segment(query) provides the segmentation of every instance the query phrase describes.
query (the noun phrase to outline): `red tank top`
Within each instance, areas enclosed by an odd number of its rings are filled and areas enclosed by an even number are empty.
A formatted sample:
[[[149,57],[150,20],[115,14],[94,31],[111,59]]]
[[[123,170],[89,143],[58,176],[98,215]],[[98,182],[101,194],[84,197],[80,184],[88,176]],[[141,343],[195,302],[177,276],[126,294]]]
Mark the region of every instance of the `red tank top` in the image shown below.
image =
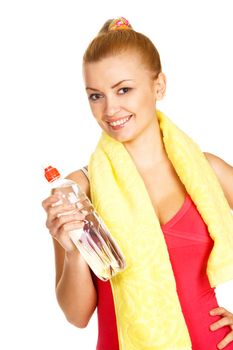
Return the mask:
[[[161,226],[167,246],[177,286],[177,291],[185,320],[190,336],[193,350],[212,350],[217,349],[216,345],[230,332],[230,328],[226,326],[215,331],[209,330],[209,326],[214,322],[221,318],[220,316],[210,316],[209,311],[218,306],[214,289],[210,286],[206,272],[207,260],[213,245],[213,242],[209,235],[208,230],[189,194],[186,194],[185,200],[182,206],[175,216],[165,224]],[[93,278],[96,288],[98,296],[98,304],[97,308],[98,322],[98,335],[97,350],[119,350],[115,315],[113,299],[110,282],[104,282],[99,279],[93,273]],[[233,342],[224,348],[224,350],[233,350]]]

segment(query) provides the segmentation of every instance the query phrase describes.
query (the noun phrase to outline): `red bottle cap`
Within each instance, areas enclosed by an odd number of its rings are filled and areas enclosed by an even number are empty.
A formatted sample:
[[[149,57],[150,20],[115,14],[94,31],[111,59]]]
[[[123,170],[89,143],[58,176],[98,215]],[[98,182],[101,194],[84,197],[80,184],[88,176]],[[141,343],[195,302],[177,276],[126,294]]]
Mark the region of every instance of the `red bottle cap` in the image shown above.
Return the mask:
[[[58,170],[55,168],[51,166],[49,166],[44,169],[45,171],[44,175],[48,182],[52,182],[57,179],[60,178],[60,174]]]

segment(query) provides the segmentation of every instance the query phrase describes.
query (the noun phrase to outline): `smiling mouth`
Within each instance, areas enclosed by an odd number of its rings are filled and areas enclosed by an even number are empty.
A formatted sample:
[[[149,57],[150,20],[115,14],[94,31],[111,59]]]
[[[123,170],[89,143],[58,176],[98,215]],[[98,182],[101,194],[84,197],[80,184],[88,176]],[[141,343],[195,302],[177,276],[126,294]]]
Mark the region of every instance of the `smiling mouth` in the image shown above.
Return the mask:
[[[132,115],[129,116],[113,122],[106,122],[112,127],[121,126],[128,122],[132,116]]]

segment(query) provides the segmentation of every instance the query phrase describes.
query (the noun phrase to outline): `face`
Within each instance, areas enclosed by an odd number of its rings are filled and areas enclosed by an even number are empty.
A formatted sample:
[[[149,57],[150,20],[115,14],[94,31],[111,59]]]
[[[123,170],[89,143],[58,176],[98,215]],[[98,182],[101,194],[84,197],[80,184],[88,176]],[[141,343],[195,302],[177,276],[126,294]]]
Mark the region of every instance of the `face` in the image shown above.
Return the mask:
[[[83,68],[84,78],[89,101],[92,112],[97,122],[104,131],[112,137],[121,142],[128,142],[133,140],[143,133],[155,123],[155,104],[157,99],[159,99],[158,90],[161,86],[161,77],[156,80],[152,80],[152,73],[147,69],[143,65],[139,55],[130,53],[124,53],[111,57],[105,58],[98,62],[85,64]]]

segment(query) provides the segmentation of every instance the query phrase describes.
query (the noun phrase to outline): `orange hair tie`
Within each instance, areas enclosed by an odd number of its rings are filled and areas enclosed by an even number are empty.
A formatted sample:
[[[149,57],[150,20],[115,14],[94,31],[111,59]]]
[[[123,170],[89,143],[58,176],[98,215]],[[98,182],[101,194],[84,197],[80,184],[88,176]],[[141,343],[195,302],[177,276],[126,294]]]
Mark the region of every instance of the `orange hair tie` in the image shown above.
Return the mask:
[[[123,17],[119,17],[119,18],[113,20],[110,24],[108,28],[109,32],[111,30],[118,30],[131,29],[131,27],[129,21]]]

